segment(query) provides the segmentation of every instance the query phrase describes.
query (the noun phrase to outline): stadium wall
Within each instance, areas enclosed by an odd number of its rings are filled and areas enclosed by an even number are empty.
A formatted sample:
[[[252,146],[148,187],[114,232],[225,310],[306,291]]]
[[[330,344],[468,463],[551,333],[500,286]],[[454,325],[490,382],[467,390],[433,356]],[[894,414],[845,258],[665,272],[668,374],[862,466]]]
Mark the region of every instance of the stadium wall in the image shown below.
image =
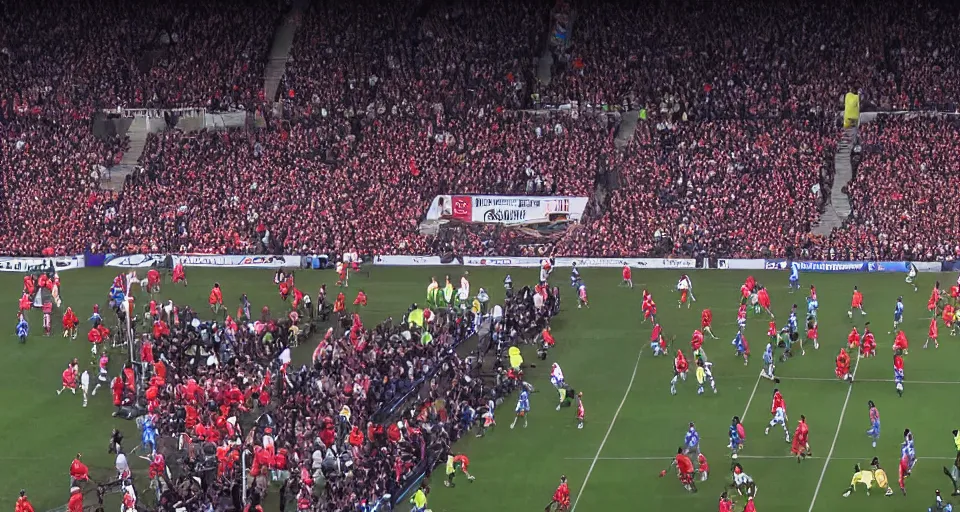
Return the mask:
[[[125,255],[86,254],[82,255],[51,257],[34,257],[0,256],[0,272],[23,272],[40,268],[61,271],[90,267],[144,268],[161,267],[181,263],[186,267],[275,269],[280,268],[324,268],[318,262],[332,261],[329,256],[273,255],[138,254]],[[552,259],[552,266],[562,268],[576,266],[584,268],[618,268],[627,265],[635,269],[666,269],[687,270],[697,269],[742,270],[787,270],[792,261],[784,259],[738,259],[632,258],[579,258],[561,257]],[[801,272],[832,273],[904,273],[913,265],[921,272],[947,272],[960,271],[960,261],[930,262],[886,261],[797,261]],[[385,255],[373,257],[372,264],[379,266],[454,266],[536,268],[541,266],[543,259],[538,257],[494,256],[466,256],[452,259],[435,256],[407,256]]]

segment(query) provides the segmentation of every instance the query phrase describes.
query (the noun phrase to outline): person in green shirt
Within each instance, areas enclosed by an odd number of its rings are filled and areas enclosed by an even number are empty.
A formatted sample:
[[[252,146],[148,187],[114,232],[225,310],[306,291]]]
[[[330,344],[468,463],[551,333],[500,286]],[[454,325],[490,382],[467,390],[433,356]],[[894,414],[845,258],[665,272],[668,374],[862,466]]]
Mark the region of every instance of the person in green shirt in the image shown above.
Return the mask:
[[[410,512],[427,512],[426,505],[427,507],[426,487],[426,483],[422,482],[420,487],[413,495],[410,500],[410,502],[413,506]]]

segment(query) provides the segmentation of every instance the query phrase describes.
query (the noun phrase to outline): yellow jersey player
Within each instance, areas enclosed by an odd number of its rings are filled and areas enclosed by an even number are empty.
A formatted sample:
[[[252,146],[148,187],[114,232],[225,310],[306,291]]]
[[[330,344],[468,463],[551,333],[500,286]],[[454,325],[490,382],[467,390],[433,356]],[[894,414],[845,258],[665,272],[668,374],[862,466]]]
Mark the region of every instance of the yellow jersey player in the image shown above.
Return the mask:
[[[885,489],[885,496],[893,496],[893,491],[889,484],[887,476],[884,470],[880,467],[878,457],[874,457],[871,462],[871,467],[873,468],[874,476],[878,487]]]
[[[867,470],[861,470],[860,464],[856,464],[854,470],[854,474],[851,480],[850,485],[842,495],[844,497],[849,497],[856,489],[857,484],[863,483],[866,488],[866,494],[870,496],[870,490],[873,485],[874,477],[874,472]]]

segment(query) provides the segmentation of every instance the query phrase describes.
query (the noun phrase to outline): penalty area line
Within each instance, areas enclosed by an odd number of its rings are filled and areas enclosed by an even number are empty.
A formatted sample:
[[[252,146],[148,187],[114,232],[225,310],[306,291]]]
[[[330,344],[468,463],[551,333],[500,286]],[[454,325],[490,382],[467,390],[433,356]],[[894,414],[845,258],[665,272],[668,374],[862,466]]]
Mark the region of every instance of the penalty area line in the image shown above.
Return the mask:
[[[629,395],[635,380],[644,349],[640,349],[630,380],[621,401],[617,408],[608,428],[592,461],[585,476],[584,481],[580,488],[571,508],[569,512],[575,512],[578,503],[584,492],[593,470],[594,470],[604,447],[610,436],[619,415]]]

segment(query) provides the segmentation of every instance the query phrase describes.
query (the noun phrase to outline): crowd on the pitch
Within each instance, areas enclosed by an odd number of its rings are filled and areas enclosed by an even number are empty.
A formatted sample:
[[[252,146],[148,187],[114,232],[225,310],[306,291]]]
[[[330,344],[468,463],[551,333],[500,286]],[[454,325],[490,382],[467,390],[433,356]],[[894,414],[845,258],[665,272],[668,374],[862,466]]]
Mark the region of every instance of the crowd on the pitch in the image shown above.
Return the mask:
[[[112,386],[118,414],[137,405],[145,406],[148,420],[139,425],[156,425],[157,439],[144,435],[138,450],[150,455],[152,484],[159,486],[158,510],[165,511],[181,507],[191,510],[242,508],[242,470],[250,471],[247,499],[255,511],[268,492],[278,492],[283,509],[323,511],[368,510],[382,500],[397,498],[413,473],[432,470],[434,462],[450,453],[450,445],[482,422],[485,430],[493,425],[493,409],[519,382],[520,374],[505,371],[498,354],[516,344],[533,342],[560,308],[555,292],[543,290],[549,300],[538,310],[529,287],[510,294],[503,306],[487,304],[413,306],[401,317],[366,326],[361,318],[368,298],[360,289],[336,287],[337,296],[321,287],[314,302],[297,289],[293,274],[278,273],[285,303],[282,310],[256,309],[241,295],[235,315],[221,306],[223,290],[211,291],[211,310],[164,302],[136,305],[131,320],[136,328],[142,387],[133,386],[134,372],[124,369],[125,385]],[[291,362],[291,349],[310,337],[315,328],[321,331],[311,364],[298,365]],[[479,329],[483,330],[482,350],[491,356],[481,365],[476,352],[464,360],[453,349]],[[103,322],[110,326],[125,324],[125,298],[114,304],[116,314],[104,312]],[[180,269],[174,271],[174,281],[184,283],[187,275]],[[130,297],[147,300],[135,287]],[[153,278],[145,291],[157,291]],[[121,290],[128,276],[117,277]]]

